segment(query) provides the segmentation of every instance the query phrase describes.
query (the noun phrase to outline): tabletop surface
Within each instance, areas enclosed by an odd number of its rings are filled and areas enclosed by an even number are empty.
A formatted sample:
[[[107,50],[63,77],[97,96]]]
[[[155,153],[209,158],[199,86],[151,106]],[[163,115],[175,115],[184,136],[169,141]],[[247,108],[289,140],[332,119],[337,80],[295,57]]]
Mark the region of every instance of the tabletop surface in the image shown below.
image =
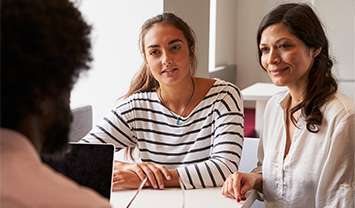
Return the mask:
[[[235,199],[227,198],[221,194],[221,187],[217,187],[213,188],[197,189],[184,191],[185,199],[185,203],[183,207],[183,191],[179,188],[167,188],[163,190],[156,190],[149,188],[145,188],[141,190],[133,202],[130,207],[135,208],[145,208],[149,207],[160,208],[164,207],[175,208],[191,208],[202,207],[207,208],[226,207],[241,208],[250,207],[256,199],[256,193],[254,190],[250,191],[246,194],[247,198],[246,200],[238,203]],[[127,206],[129,202],[136,192],[136,189],[119,189],[113,191],[111,195],[111,205],[115,208],[122,208]]]
[[[281,91],[287,90],[287,87],[278,87],[271,83],[256,83],[252,85],[242,90],[241,89],[243,96],[244,100],[267,100],[272,96],[277,93]]]

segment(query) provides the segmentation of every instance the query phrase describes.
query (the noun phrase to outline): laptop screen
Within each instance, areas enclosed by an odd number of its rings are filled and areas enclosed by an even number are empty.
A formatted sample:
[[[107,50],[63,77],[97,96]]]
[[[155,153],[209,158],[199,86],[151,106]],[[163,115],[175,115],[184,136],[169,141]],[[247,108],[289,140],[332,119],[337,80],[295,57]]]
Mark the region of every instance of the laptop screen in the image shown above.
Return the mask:
[[[97,144],[75,143],[70,143],[71,150],[60,160],[55,160],[47,158],[42,157],[42,161],[50,166],[55,170],[65,175],[75,181],[79,184],[90,188],[96,191],[103,196],[109,199],[111,194],[112,186],[113,160],[114,162],[114,145],[110,144]]]

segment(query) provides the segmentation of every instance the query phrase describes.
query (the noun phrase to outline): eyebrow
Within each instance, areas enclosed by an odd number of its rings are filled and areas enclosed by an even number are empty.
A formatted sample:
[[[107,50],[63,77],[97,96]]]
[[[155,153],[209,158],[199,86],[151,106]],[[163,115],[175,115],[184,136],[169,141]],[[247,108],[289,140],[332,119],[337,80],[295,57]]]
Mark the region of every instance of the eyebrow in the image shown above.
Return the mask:
[[[168,44],[169,45],[173,44],[177,42],[184,42],[180,39],[176,39],[169,41]],[[161,46],[159,45],[151,45],[146,48],[156,48]]]
[[[183,42],[183,41],[179,39],[176,39],[169,41],[168,45],[172,44],[176,42]]]
[[[278,39],[275,43],[277,44],[278,43],[285,40],[290,41],[294,41],[290,39],[285,37],[285,38]],[[267,44],[261,42],[259,45],[260,46],[267,45]]]

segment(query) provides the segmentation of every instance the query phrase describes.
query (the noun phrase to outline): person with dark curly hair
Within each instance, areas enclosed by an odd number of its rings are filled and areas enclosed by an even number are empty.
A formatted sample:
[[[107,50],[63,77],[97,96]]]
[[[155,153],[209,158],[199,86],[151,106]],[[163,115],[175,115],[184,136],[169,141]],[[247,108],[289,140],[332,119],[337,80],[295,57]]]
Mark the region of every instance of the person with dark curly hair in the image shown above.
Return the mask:
[[[1,7],[1,146],[1,202],[0,207],[110,207],[109,201],[92,190],[79,185],[50,168],[41,161],[40,154],[47,155],[61,155],[68,148],[68,134],[72,117],[69,105],[70,92],[80,73],[89,69],[89,64],[92,59],[90,37],[91,27],[84,20],[81,14],[73,4],[67,0],[50,1],[46,0],[1,0]]]
[[[224,195],[241,200],[247,191],[253,188],[264,194],[265,207],[354,207],[354,183],[355,169],[354,165],[355,143],[354,101],[337,91],[337,84],[331,72],[333,63],[329,56],[329,48],[328,41],[321,23],[311,7],[306,4],[291,3],[279,5],[265,16],[261,22],[257,35],[257,44],[259,48],[260,64],[269,75],[274,84],[278,86],[287,86],[288,90],[275,95],[268,101],[265,111],[262,132],[259,145],[258,158],[258,167],[251,173],[244,173],[236,172],[227,179],[222,189]]]

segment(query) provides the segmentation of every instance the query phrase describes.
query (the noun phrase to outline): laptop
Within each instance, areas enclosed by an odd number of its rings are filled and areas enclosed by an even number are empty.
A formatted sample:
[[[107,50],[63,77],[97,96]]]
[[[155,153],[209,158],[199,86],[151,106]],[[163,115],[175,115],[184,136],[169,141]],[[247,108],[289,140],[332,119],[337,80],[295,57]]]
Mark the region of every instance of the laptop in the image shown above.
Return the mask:
[[[98,144],[76,143],[70,143],[70,151],[67,152],[64,157],[58,160],[42,157],[42,161],[47,164],[55,170],[61,173],[75,181],[79,184],[90,188],[94,190],[106,198],[110,199],[112,187],[113,166],[114,158],[114,144]]]

